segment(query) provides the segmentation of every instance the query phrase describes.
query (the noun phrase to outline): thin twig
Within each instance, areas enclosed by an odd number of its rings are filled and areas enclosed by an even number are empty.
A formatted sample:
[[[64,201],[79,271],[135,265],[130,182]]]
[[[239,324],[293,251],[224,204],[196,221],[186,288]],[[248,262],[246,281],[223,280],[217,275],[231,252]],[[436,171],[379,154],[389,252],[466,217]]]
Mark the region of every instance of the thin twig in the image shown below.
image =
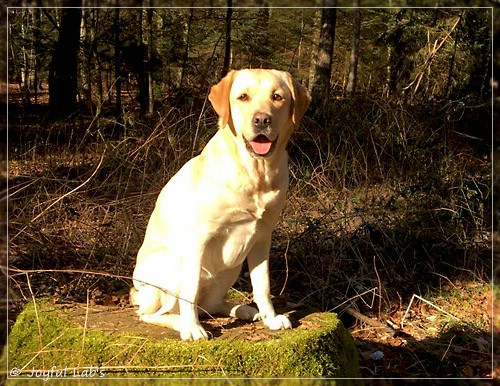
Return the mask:
[[[97,166],[89,178],[88,178],[83,182],[75,188],[59,197],[52,203],[40,213],[31,220],[31,224],[37,220],[44,215],[49,209],[62,200],[68,196],[79,190],[82,187],[88,183],[95,175],[99,169],[104,159],[104,155],[107,153],[103,152],[100,160]]]
[[[206,314],[210,318],[215,320],[215,317],[206,310],[197,304],[190,301],[179,296],[179,294],[175,293],[157,285],[138,279],[127,276],[111,274],[106,272],[98,271],[91,271],[79,269],[64,270],[60,269],[46,269],[28,270],[24,270],[13,268],[8,268],[9,271],[14,271],[20,274],[39,273],[52,273],[56,272],[65,273],[79,273],[91,275],[105,276],[110,277],[130,280],[154,287],[169,295],[174,296],[178,299],[195,305],[198,309]],[[33,299],[35,299],[33,294],[32,292]]]
[[[122,279],[132,280],[132,277],[128,276],[119,275],[113,274],[107,272],[99,271],[91,271],[79,269],[27,269],[27,270],[10,267],[3,266],[0,268],[9,270],[9,277],[13,277],[19,275],[29,274],[34,273],[79,273],[92,275],[103,276]],[[11,271],[17,274],[10,274]]]
[[[40,354],[42,354],[46,352],[45,349],[54,343],[58,340],[63,336],[65,335],[65,332],[62,333],[51,341],[46,345],[44,346],[19,370],[23,370],[26,369],[29,364],[33,362],[33,360],[37,358]],[[42,359],[43,361],[43,357],[42,355]]]
[[[453,339],[457,336],[455,334],[451,339],[443,355],[442,354],[441,362],[443,361],[450,348],[452,344]]]
[[[216,365],[197,365],[191,364],[189,365],[176,365],[154,366],[132,366],[128,365],[112,366],[91,366],[65,367],[64,370],[69,374],[75,374],[81,370],[92,369],[97,369],[102,372],[111,372],[115,373],[122,372],[166,372],[187,369],[203,371],[213,370],[214,369],[224,371],[220,364]],[[54,369],[45,369],[47,368],[37,369],[33,368],[30,372],[39,373],[46,373]],[[7,374],[6,370],[0,372],[0,374]]]
[[[85,342],[87,327],[88,318],[89,308],[89,296],[90,292],[88,288],[87,290],[86,305],[85,319],[84,322],[84,326],[83,331],[82,338],[81,355],[80,360],[82,360],[84,356],[84,350]],[[80,365],[80,362],[77,364]]]
[[[420,84],[422,78],[427,67],[431,64],[432,60],[443,45],[446,41],[451,35],[461,20],[461,15],[452,27],[447,33],[440,43],[437,46],[438,39],[435,43],[433,48],[430,52],[423,65],[423,69],[421,71],[409,85],[403,88],[403,90],[407,90],[411,87],[417,82],[413,94],[415,94]]]
[[[379,298],[378,301],[378,319],[381,319],[382,293],[382,283],[377,269],[376,262],[376,257],[374,254],[373,259],[373,263],[375,272],[377,277],[378,285]]]
[[[422,301],[441,312],[459,321],[461,320],[457,317],[451,314],[439,307],[435,305],[431,302],[415,294],[414,293],[407,308],[405,313],[402,318],[400,324],[402,329],[404,321],[406,318],[408,314],[412,304],[415,298],[416,298]]]
[[[364,315],[357,311],[351,308],[348,307],[344,309],[346,313],[363,322],[373,327],[375,327],[384,330],[384,331],[392,336],[394,335],[396,331],[389,326],[377,320]]]
[[[201,119],[201,118],[204,113],[205,108],[208,97],[208,95],[207,95],[204,100],[202,108],[199,116],[197,122],[195,133],[193,141],[193,145],[191,153],[191,158],[194,157],[196,147],[196,143],[198,138],[199,130]]]
[[[286,274],[284,282],[281,290],[279,294],[280,297],[283,293],[285,289],[288,279],[289,272],[288,261],[288,255],[287,255],[290,243],[290,240],[288,236],[287,237],[287,245],[284,253],[285,263]]]
[[[137,350],[128,361],[128,365],[133,362],[135,358],[138,354],[143,348],[149,340],[148,338],[139,337],[135,337],[138,339],[142,339],[143,341],[143,342]]]
[[[32,297],[32,298],[37,326],[38,332],[38,337],[40,348],[40,352],[44,353],[43,352],[43,350],[42,331],[39,317],[38,310],[34,293],[33,293],[28,273],[26,273],[26,276],[28,288]],[[42,366],[46,367],[45,366],[44,355],[42,355]]]
[[[362,293],[354,296],[348,299],[329,310],[329,312],[331,312],[335,310],[345,304],[352,301],[357,298],[361,298],[364,303],[370,308],[372,308],[376,294],[377,287],[374,287]],[[363,299],[363,295],[368,294],[366,293],[371,293],[373,294],[372,299],[372,304],[370,305]]]
[[[10,242],[11,242],[27,229],[28,226],[36,221],[41,217],[46,214],[49,209],[62,200],[77,191],[85,185],[95,176],[101,165],[104,159],[105,153],[104,151],[97,166],[89,178],[87,179],[75,188],[59,197],[53,202],[49,205],[30,221],[28,225],[26,225],[20,230],[14,236],[10,238]]]

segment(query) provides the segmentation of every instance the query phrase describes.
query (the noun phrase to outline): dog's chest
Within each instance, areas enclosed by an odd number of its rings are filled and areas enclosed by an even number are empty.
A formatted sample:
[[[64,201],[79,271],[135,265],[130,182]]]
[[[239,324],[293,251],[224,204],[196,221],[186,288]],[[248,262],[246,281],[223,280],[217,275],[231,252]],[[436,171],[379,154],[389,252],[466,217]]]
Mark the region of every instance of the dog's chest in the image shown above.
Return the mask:
[[[212,237],[210,249],[213,253],[211,260],[219,260],[225,268],[232,268],[236,266],[241,265],[248,254],[257,242],[261,242],[270,236],[281,211],[283,199],[280,192],[270,192],[265,195],[250,197],[242,200],[237,204],[230,208],[226,208],[224,218],[219,225],[219,229]]]
[[[225,228],[219,235],[219,255],[222,259],[223,265],[227,268],[232,268],[236,266],[241,265],[251,249],[255,244],[261,231],[259,228],[263,226],[262,220],[246,219]]]

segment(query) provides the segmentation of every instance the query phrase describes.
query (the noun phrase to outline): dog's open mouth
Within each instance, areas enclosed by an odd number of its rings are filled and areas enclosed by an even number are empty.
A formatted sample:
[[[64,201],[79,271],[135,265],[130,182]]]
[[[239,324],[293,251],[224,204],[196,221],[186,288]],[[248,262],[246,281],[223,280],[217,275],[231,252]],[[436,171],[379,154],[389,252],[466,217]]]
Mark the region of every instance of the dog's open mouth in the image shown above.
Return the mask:
[[[261,156],[265,156],[271,153],[274,148],[277,139],[271,141],[266,135],[260,134],[250,141],[246,141],[247,148],[257,155]]]

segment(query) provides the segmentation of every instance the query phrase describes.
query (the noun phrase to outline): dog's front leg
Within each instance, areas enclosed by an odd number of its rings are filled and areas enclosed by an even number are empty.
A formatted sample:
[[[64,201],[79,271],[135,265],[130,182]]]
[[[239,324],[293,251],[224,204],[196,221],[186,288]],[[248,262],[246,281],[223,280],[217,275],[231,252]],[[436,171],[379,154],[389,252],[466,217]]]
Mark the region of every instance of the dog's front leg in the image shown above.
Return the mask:
[[[276,315],[270,296],[269,265],[269,259],[270,239],[264,242],[257,243],[252,249],[248,256],[248,261],[252,285],[253,289],[254,299],[257,304],[259,311],[259,316],[267,327],[272,330],[287,329],[293,328],[290,322],[286,315]]]
[[[207,339],[208,336],[205,330],[199,322],[197,305],[200,282],[201,266],[201,259],[197,253],[195,258],[187,258],[182,268],[183,275],[180,283],[179,300],[180,322],[179,330],[182,340],[194,340]]]

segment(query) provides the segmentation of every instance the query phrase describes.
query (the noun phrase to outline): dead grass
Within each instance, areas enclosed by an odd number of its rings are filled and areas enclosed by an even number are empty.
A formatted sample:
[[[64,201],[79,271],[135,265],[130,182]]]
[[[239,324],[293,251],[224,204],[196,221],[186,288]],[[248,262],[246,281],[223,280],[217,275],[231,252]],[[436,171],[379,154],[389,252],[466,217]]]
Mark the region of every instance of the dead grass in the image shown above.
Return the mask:
[[[492,373],[486,342],[491,331],[488,284],[491,279],[491,213],[490,162],[475,145],[483,141],[467,140],[455,131],[456,125],[446,124],[445,111],[422,115],[416,107],[392,106],[387,101],[337,101],[325,115],[306,119],[290,145],[291,187],[286,209],[276,230],[272,250],[273,294],[282,292],[293,300],[340,313],[358,341],[364,376],[486,376]],[[114,299],[121,302],[128,290],[136,252],[140,246],[148,218],[161,187],[191,156],[199,152],[215,130],[215,116],[204,110],[187,116],[171,107],[147,119],[128,114],[121,127],[109,117],[81,117],[72,122],[48,122],[41,125],[37,115],[15,114],[10,117],[9,208],[9,266],[22,270],[39,270],[29,275],[34,296],[55,296],[86,302],[88,293],[97,304]],[[15,274],[9,283],[13,310],[18,310],[30,297],[26,278]],[[402,336],[390,337],[344,313],[346,306],[390,326]],[[380,347],[388,356],[380,363],[369,356]],[[93,276],[84,271],[108,272],[118,277]],[[238,285],[248,290],[248,280],[243,272]],[[437,309],[415,300],[415,295],[435,305]],[[482,361],[480,365],[467,363],[471,356]]]

